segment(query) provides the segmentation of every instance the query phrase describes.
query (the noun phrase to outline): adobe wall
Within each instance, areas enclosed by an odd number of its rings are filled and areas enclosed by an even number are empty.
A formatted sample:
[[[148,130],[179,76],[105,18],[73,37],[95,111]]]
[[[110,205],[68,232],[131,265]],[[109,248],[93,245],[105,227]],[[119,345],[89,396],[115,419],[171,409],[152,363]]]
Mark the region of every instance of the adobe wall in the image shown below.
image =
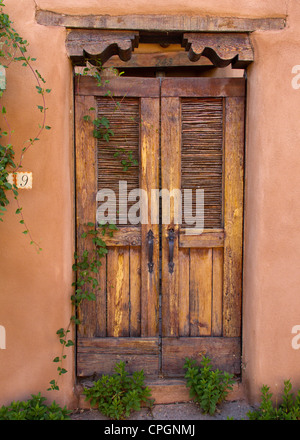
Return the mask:
[[[300,233],[300,135],[299,124],[300,90],[292,88],[292,68],[300,63],[300,4],[294,1],[224,0],[209,2],[203,0],[161,1],[77,0],[6,0],[6,9],[19,33],[30,42],[29,55],[37,58],[36,67],[46,79],[46,87],[53,90],[47,96],[48,120],[51,130],[43,133],[39,141],[26,156],[23,169],[33,172],[33,189],[19,193],[26,221],[34,238],[39,242],[43,250],[39,255],[23,234],[13,198],[0,230],[0,269],[1,289],[0,324],[6,328],[6,349],[0,349],[0,406],[13,400],[26,398],[39,391],[62,404],[74,405],[74,360],[70,350],[65,366],[69,373],[61,377],[59,394],[46,392],[50,380],[56,377],[56,365],[51,361],[60,351],[56,330],[67,325],[71,312],[69,299],[72,292],[74,239],[73,105],[71,64],[65,49],[65,30],[60,27],[38,25],[35,20],[35,7],[70,14],[151,14],[220,15],[259,18],[288,16],[286,29],[279,31],[261,31],[251,34],[256,60],[248,70],[246,162],[243,336],[243,382],[250,400],[257,401],[261,385],[267,383],[275,393],[281,390],[284,379],[291,378],[296,387],[300,387],[299,361],[300,351],[292,347],[292,328],[300,322]],[[17,151],[21,150],[24,140],[34,135],[40,114],[36,106],[40,104],[29,70],[21,66],[9,68],[7,75],[7,90],[2,100],[14,130],[13,141]]]

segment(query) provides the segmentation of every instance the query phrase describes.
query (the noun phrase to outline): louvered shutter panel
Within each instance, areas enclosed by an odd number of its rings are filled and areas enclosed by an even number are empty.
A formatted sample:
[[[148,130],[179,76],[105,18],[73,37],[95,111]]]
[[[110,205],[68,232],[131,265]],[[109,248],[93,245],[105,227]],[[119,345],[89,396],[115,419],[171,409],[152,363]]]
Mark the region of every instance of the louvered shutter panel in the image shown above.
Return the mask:
[[[127,196],[130,191],[140,187],[139,182],[139,156],[140,110],[139,99],[135,98],[125,98],[121,99],[106,97],[99,97],[97,100],[97,116],[100,120],[104,117],[109,123],[109,129],[113,133],[109,138],[109,140],[101,138],[97,140],[97,180],[98,190],[109,188],[109,189],[115,191],[117,206],[117,223],[119,228],[127,225],[126,216],[124,216],[122,206],[126,207],[126,202],[119,197],[119,181],[127,182]],[[127,211],[130,207],[134,202],[128,202]],[[106,130],[104,127],[104,134]]]
[[[204,229],[222,228],[222,181],[223,159],[223,102],[222,98],[182,98],[181,105],[182,140],[181,151],[181,189],[191,189],[193,193],[192,215],[195,216],[196,212],[195,206],[196,200],[195,190],[200,189],[204,190]],[[185,226],[184,218],[183,215],[183,226]]]

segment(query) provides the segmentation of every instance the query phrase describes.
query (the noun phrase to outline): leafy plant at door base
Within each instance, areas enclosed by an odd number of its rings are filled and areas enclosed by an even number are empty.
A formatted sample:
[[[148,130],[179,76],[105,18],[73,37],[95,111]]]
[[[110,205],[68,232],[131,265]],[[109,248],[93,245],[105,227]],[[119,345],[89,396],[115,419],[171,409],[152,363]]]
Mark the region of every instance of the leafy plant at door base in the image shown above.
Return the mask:
[[[46,398],[42,397],[40,393],[36,395],[31,394],[31,398],[26,401],[13,401],[10,405],[6,406],[2,406],[0,409],[0,420],[68,420],[71,413],[66,407],[61,408],[54,400],[50,405],[45,405]]]
[[[203,356],[199,367],[195,360],[187,358],[185,360],[184,369],[186,369],[185,378],[187,382],[187,387],[190,388],[190,395],[200,406],[204,413],[214,414],[219,404],[225,400],[234,382],[232,374],[218,370],[220,369],[213,370],[212,367],[211,360],[207,357]]]
[[[142,403],[147,404],[151,407],[153,403],[150,389],[144,384],[144,374],[143,370],[133,372],[131,377],[125,370],[125,363],[121,361],[115,365],[115,374],[110,375],[102,375],[101,379],[95,382],[93,386],[89,388],[84,388],[84,392],[87,401],[90,401],[92,407],[97,407],[98,410],[106,416],[112,419],[120,420],[129,417],[132,411],[140,411]]]
[[[300,420],[300,390],[298,390],[296,397],[292,391],[292,385],[290,380],[285,380],[284,385],[283,394],[281,403],[278,405],[273,403],[272,399],[273,395],[270,391],[270,387],[263,385],[261,389],[261,402],[260,407],[256,410],[248,412],[247,415],[250,420]]]
[[[9,202],[8,192],[12,191],[17,203],[16,214],[21,216],[20,223],[25,227],[23,234],[30,236],[30,243],[40,248],[32,238],[23,216],[22,210],[18,200],[18,189],[16,185],[8,181],[9,173],[14,173],[22,167],[24,157],[28,150],[38,141],[42,131],[51,129],[46,124],[46,114],[47,110],[45,97],[51,90],[43,87],[45,81],[39,71],[33,68],[31,63],[36,60],[26,55],[28,44],[11,26],[12,22],[3,11],[4,2],[0,0],[0,37],[2,44],[0,51],[0,57],[7,60],[6,68],[13,62],[22,62],[23,66],[29,68],[33,75],[36,82],[35,88],[41,99],[41,105],[37,106],[41,116],[36,135],[24,142],[19,160],[16,160],[14,148],[11,141],[12,133],[4,106],[1,111],[2,117],[8,128],[0,132],[1,143],[0,148],[0,222]],[[54,363],[58,364],[57,369],[59,377],[67,372],[62,363],[66,359],[65,348],[74,346],[74,342],[69,337],[72,324],[80,324],[76,311],[83,300],[95,301],[95,292],[98,287],[98,282],[96,275],[101,265],[101,259],[107,252],[106,245],[103,237],[107,232],[111,235],[116,228],[114,225],[104,225],[99,228],[93,223],[88,223],[87,228],[83,234],[83,238],[91,238],[94,245],[93,252],[85,250],[79,255],[75,252],[73,270],[76,274],[76,279],[73,284],[74,292],[71,298],[73,313],[67,328],[61,328],[56,332],[61,346],[61,354],[53,359]],[[131,412],[140,410],[142,404],[147,404],[151,407],[153,403],[150,389],[145,385],[143,371],[135,372],[130,377],[125,370],[125,363],[121,362],[115,365],[115,374],[110,376],[104,375],[90,388],[85,388],[86,399],[91,401],[92,406],[96,406],[106,416],[116,419],[123,419],[129,416]],[[191,390],[191,395],[200,405],[204,412],[214,413],[218,404],[225,399],[233,381],[232,375],[218,371],[212,371],[209,358],[203,357],[201,369],[196,366],[195,361],[187,359],[185,364],[187,385]],[[21,402],[12,402],[10,406],[0,408],[0,420],[14,419],[43,420],[68,419],[69,413],[65,408],[61,408],[54,402],[49,406],[44,404],[45,399],[39,393],[27,401]],[[109,142],[110,137],[114,135],[107,118],[93,119],[87,114],[85,120],[92,123],[94,137]],[[115,150],[114,157],[120,161],[125,171],[129,168],[138,164],[131,151],[127,152],[120,147]],[[48,390],[59,390],[58,381],[53,379]],[[95,76],[101,86],[101,76],[97,70]],[[265,403],[269,405],[268,396],[265,391]],[[116,109],[120,106],[120,102],[116,102]],[[297,406],[300,398],[297,395]],[[2,141],[7,138],[7,142]],[[286,398],[290,398],[287,393]]]

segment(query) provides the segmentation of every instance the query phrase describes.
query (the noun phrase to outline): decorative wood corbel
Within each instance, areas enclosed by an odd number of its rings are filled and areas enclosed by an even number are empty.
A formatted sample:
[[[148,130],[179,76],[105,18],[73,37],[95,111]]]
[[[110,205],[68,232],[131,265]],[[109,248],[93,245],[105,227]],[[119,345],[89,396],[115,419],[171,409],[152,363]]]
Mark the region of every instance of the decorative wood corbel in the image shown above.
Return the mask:
[[[106,61],[114,55],[118,55],[122,61],[127,61],[131,58],[132,52],[139,45],[139,32],[135,31],[116,31],[94,30],[83,30],[71,30],[68,35],[66,41],[66,46],[69,57],[72,59],[74,65],[85,65],[87,60],[92,64],[96,62],[96,60],[103,65]]]
[[[241,69],[244,68],[253,61],[254,57],[249,35],[246,33],[200,33],[184,33],[183,38],[182,45],[188,53],[189,59],[194,62],[199,60],[201,56],[207,57],[216,67],[225,67],[231,64],[233,68]]]

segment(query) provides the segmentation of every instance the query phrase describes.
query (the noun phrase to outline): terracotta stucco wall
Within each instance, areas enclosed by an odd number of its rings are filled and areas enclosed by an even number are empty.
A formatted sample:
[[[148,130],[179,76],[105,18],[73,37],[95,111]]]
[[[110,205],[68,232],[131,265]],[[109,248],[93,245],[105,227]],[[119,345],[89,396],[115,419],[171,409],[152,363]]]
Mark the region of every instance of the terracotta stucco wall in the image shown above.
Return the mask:
[[[299,263],[300,225],[299,221],[300,205],[300,181],[299,177],[300,161],[299,149],[300,135],[298,114],[300,107],[300,90],[292,87],[292,79],[296,76],[292,72],[293,67],[299,64],[300,56],[299,36],[300,10],[299,2],[291,1],[288,5],[287,29],[277,32],[257,32],[252,37],[255,53],[255,61],[248,71],[248,95],[246,175],[245,255],[244,268],[244,343],[245,361],[247,383],[253,396],[263,383],[270,384],[274,393],[281,392],[283,380],[291,378],[295,386],[300,387],[300,376],[299,369],[300,351],[292,347],[292,328],[300,322],[300,298],[299,293],[300,267]]]
[[[41,27],[35,23],[35,5],[33,1],[7,1],[6,8],[15,27],[22,36],[30,42],[29,54],[39,60],[32,64],[39,70],[46,80],[46,87],[53,90],[46,98],[49,110],[47,124],[52,127],[50,131],[45,131],[39,141],[25,157],[22,170],[33,171],[33,190],[20,192],[20,200],[28,227],[34,238],[41,245],[42,251],[39,255],[22,232],[25,228],[19,224],[20,218],[14,214],[16,209],[15,201],[11,198],[10,209],[1,225],[0,246],[2,251],[0,267],[1,293],[0,322],[6,329],[6,350],[0,350],[1,403],[7,403],[14,399],[28,398],[31,393],[42,392],[48,388],[50,380],[56,377],[56,365],[51,361],[59,354],[61,349],[57,338],[56,331],[67,324],[71,312],[69,299],[71,292],[74,231],[73,214],[72,104],[72,70],[64,48],[65,29]],[[42,104],[35,89],[36,85],[29,70],[20,64],[19,68],[12,67],[7,70],[7,88],[3,100],[11,127],[15,129],[13,140],[16,151],[20,152],[24,141],[36,135],[41,116],[37,106]],[[71,351],[66,361],[66,367],[71,373],[64,376],[59,400],[66,404],[72,397],[73,361]],[[59,397],[52,394],[51,399]]]
[[[74,231],[72,71],[65,49],[65,29],[57,27],[44,27],[35,22],[35,7],[63,13],[84,14],[155,14],[219,15],[247,17],[276,17],[288,14],[287,28],[280,31],[264,31],[253,33],[252,38],[255,54],[255,61],[248,71],[245,215],[244,295],[243,332],[244,370],[243,379],[249,398],[256,400],[263,382],[280,391],[284,379],[291,378],[296,387],[300,387],[299,361],[300,351],[292,347],[292,327],[300,323],[299,267],[300,255],[300,144],[299,115],[300,89],[294,89],[291,83],[293,66],[300,64],[300,4],[295,1],[227,0],[208,2],[203,0],[171,1],[149,1],[82,0],[6,0],[6,8],[18,32],[30,42],[30,55],[37,58],[37,68],[47,80],[46,86],[53,90],[47,97],[49,132],[44,132],[39,142],[26,156],[23,170],[33,171],[33,189],[19,195],[30,231],[44,250],[39,254],[30,246],[16,215],[13,199],[0,231],[1,262],[0,325],[5,326],[7,336],[6,349],[0,351],[0,404],[27,397],[38,391],[63,404],[73,405],[74,361],[71,350],[65,364],[69,372],[61,378],[59,393],[47,393],[48,381],[55,377],[56,365],[51,361],[61,351],[55,331],[67,324],[71,313],[69,299],[72,292],[72,259],[74,248]],[[16,150],[20,151],[23,141],[34,135],[40,114],[36,107],[39,95],[32,91],[35,85],[27,68],[11,67],[7,76],[7,89],[3,101],[15,132],[13,137]]]

